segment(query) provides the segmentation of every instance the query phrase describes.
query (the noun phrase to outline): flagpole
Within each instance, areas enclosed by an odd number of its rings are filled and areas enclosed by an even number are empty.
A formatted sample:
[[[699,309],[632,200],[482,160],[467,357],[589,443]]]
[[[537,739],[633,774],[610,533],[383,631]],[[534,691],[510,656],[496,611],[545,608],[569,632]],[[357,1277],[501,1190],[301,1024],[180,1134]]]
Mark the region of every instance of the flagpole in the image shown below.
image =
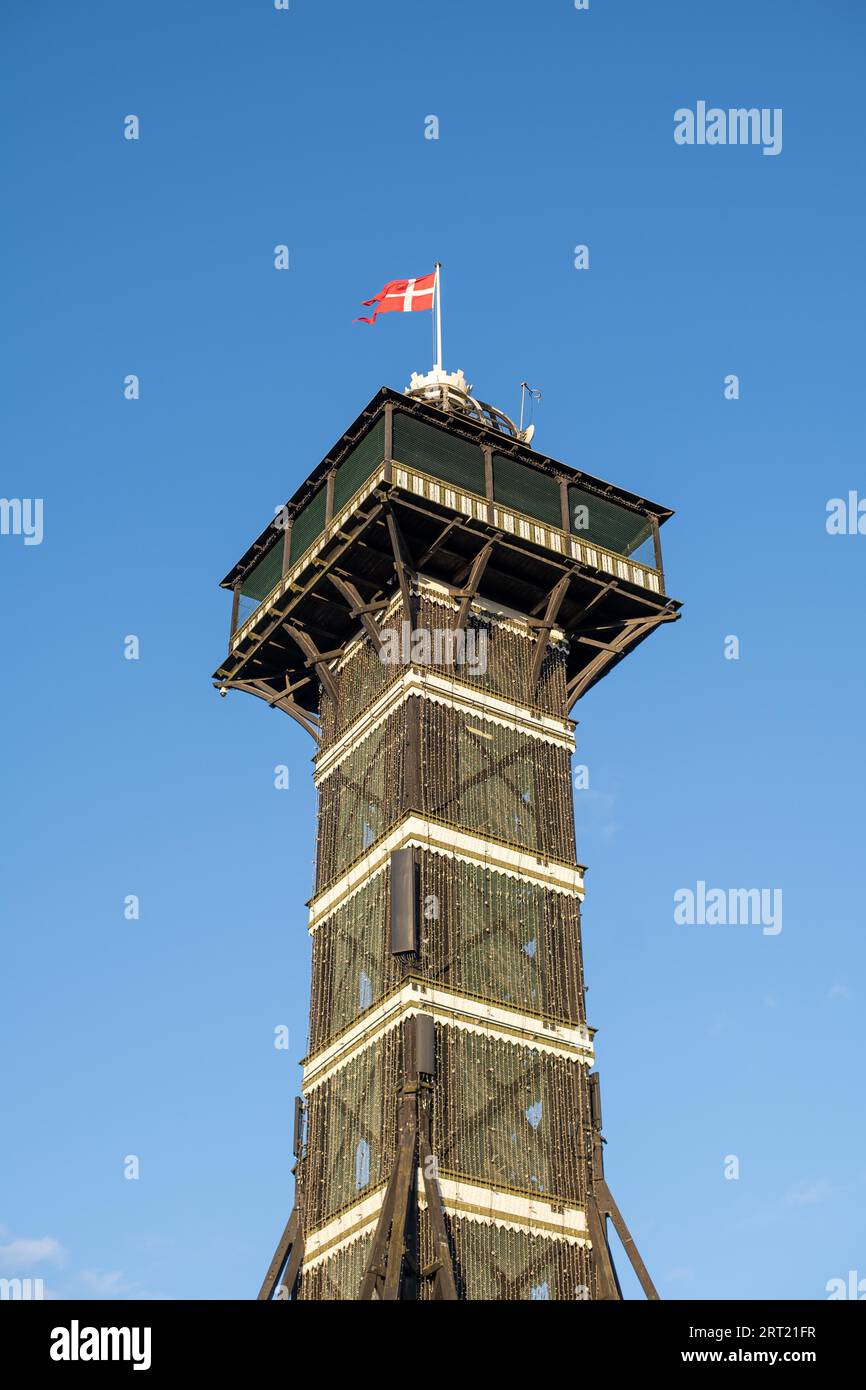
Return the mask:
[[[441,309],[441,289],[440,280],[441,262],[435,262],[435,296],[436,318],[436,355],[435,370],[442,370],[442,332]]]

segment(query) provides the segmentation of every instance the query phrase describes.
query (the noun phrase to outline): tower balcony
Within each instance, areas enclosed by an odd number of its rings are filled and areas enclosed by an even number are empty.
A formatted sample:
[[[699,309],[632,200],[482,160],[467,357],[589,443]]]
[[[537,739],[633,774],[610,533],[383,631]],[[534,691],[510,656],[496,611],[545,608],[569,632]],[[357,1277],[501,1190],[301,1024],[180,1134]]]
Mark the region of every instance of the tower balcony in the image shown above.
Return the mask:
[[[384,607],[409,575],[424,574],[470,600],[479,593],[549,632],[554,623],[573,640],[570,695],[575,699],[660,622],[676,617],[679,605],[666,597],[659,531],[670,510],[549,458],[489,426],[383,388],[223,581],[234,597],[228,656],[214,676],[221,688],[244,688],[288,709],[284,700],[314,713],[324,670],[362,625],[371,633],[370,615]]]

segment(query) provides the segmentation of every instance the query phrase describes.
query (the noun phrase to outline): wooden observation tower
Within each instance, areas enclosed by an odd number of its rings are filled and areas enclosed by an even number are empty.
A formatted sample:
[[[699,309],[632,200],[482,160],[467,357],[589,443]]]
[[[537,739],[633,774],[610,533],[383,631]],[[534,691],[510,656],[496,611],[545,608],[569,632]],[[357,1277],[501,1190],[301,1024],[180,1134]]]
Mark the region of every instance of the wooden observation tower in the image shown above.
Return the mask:
[[[604,1179],[598,1079],[585,1011],[580,919],[585,880],[575,844],[571,774],[574,703],[680,607],[666,595],[659,532],[669,510],[535,451],[528,432],[473,397],[462,375],[435,370],[403,392],[380,390],[222,582],[234,594],[229,651],[213,678],[221,691],[245,691],[293,717],[317,743],[314,774],[319,796],[315,891],[308,908],[313,957],[309,1044],[296,1116],[296,1203],[259,1295],[306,1299],[609,1299],[621,1297],[606,1238],[612,1220],[648,1296],[658,1297]]]

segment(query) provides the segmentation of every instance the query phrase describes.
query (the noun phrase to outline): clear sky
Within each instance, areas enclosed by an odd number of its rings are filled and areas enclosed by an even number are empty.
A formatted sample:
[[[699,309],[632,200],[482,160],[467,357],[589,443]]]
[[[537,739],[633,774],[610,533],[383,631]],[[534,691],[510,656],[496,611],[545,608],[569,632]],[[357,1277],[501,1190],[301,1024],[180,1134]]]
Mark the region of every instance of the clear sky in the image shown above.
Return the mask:
[[[308,736],[255,699],[217,697],[208,678],[225,651],[231,602],[216,584],[381,384],[400,388],[431,363],[429,315],[351,323],[384,281],[444,266],[445,366],[464,369],[481,396],[514,415],[523,378],[544,391],[535,415],[539,449],[676,509],[663,534],[669,591],[686,603],[682,621],[654,636],[579,704],[578,759],[590,769],[590,790],[576,793],[578,856],[588,866],[584,945],[605,1107],[608,1179],[664,1298],[824,1297],[827,1280],[866,1273],[863,1083],[863,537],[826,534],[827,500],[865,489],[863,393],[863,6],[856,0],[731,0],[726,4],[480,0],[420,6],[328,0],[115,3],[6,0],[2,20],[6,208],[1,266],[7,325],[3,389],[3,495],[44,500],[42,544],[0,535],[4,643],[0,1273],[41,1276],[57,1295],[252,1297],[291,1206],[291,1110],[306,1040],[314,805]],[[674,111],[708,105],[783,109],[783,150],[675,144]],[[674,893],[697,885],[783,890],[783,929],[675,924]],[[274,270],[275,245],[290,247],[290,270]],[[123,399],[127,374],[140,376],[140,400]],[[290,790],[274,789],[276,765],[290,767]],[[140,896],[140,920],[125,920],[124,899]],[[589,270],[574,269],[575,245],[589,246]],[[140,140],[123,139],[129,114],[140,117]],[[140,638],[140,660],[123,658],[128,635]],[[277,1026],[290,1028],[290,1050],[274,1049]],[[728,375],[740,377],[740,399],[724,399]],[[139,1157],[139,1180],[124,1179],[126,1156]],[[424,139],[427,116],[439,117],[439,140]]]

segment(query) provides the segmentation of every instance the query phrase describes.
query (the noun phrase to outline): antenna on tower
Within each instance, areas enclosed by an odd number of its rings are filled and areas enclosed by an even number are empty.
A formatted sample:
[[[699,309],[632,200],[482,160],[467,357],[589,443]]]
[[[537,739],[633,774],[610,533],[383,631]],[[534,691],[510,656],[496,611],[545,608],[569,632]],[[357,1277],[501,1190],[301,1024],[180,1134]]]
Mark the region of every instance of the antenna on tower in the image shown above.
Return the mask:
[[[520,384],[521,390],[521,398],[519,422],[519,428],[522,434],[523,430],[524,412],[527,393],[531,402],[542,400],[542,392],[540,388],[532,388],[527,381],[523,380]],[[530,426],[532,433],[534,433],[534,426]]]

